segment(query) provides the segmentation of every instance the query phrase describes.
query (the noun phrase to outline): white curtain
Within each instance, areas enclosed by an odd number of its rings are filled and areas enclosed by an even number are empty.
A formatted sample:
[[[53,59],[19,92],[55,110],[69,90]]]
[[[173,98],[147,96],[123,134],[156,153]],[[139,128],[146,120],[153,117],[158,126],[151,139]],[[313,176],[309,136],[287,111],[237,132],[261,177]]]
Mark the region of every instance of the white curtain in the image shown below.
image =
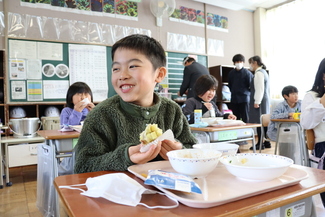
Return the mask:
[[[325,56],[325,27],[324,23],[325,17],[325,0],[297,0],[288,4],[266,11],[265,45],[265,55],[262,60],[270,71],[271,95],[272,98],[282,98],[281,93],[283,87],[287,85],[293,85],[297,87],[299,91],[299,98],[302,99],[307,91],[311,89],[320,62]]]

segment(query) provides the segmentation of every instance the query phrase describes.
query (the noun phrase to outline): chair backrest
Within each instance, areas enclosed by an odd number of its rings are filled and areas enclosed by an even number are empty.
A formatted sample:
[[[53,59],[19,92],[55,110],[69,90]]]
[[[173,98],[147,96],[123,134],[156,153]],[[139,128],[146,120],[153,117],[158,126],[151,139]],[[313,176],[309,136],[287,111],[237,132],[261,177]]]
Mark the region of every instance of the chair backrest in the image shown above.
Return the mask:
[[[314,130],[313,129],[309,129],[305,131],[306,133],[306,142],[308,150],[313,150],[314,148],[315,143],[315,139]]]
[[[260,118],[262,126],[265,127],[267,127],[268,126],[270,122],[270,118],[271,114],[262,114]]]

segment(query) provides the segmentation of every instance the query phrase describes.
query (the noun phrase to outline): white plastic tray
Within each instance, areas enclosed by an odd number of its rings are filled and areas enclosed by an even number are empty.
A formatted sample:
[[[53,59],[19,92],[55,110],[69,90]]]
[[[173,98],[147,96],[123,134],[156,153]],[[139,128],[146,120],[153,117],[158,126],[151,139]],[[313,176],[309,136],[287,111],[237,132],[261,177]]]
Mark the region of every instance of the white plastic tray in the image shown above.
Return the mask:
[[[239,120],[224,119],[222,120],[218,120],[214,123],[209,125],[210,126],[216,127],[221,126],[241,126],[246,125],[243,121]]]
[[[82,125],[69,125],[72,129],[78,132],[81,132],[82,128]]]
[[[195,181],[200,187],[203,193],[201,194],[172,191],[157,187],[157,188],[187,206],[197,208],[207,208],[220,205],[241,199],[249,197],[267,192],[297,184],[302,180],[307,178],[308,174],[294,165],[290,167],[285,174],[274,180],[261,182],[243,180],[236,177],[229,173],[224,166],[220,161],[215,170],[204,179],[195,179]],[[171,172],[175,172],[168,161],[158,161],[149,163],[130,166],[128,170],[144,181],[145,180],[149,170],[154,169],[159,169]]]

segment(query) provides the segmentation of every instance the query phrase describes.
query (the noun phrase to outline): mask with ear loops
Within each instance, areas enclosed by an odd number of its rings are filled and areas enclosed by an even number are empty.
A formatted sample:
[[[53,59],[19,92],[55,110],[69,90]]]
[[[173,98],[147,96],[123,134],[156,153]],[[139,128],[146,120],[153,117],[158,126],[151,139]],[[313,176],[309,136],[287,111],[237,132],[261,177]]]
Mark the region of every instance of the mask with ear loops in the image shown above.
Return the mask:
[[[153,190],[147,189],[124,173],[114,173],[110,174],[106,174],[95,177],[91,177],[86,180],[86,183],[67,186],[59,186],[59,188],[74,189],[82,191],[81,195],[87,196],[88,197],[97,198],[101,197],[112,202],[124,205],[133,206],[142,205],[150,209],[157,208],[169,209],[177,207],[179,204],[177,200],[163,193]],[[152,206],[140,202],[143,194],[154,194],[156,193],[167,196],[170,199],[176,203],[169,206],[164,205]],[[87,190],[80,188],[75,186],[86,186]]]

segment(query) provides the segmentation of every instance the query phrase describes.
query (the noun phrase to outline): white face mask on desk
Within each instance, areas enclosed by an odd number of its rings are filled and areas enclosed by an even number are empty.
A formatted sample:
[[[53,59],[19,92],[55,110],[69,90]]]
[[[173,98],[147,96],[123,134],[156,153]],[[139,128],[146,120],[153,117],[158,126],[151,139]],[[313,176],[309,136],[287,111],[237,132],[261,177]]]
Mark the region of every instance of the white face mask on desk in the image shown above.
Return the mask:
[[[166,195],[167,197],[176,202],[176,205],[170,206],[149,206],[146,204],[140,202],[142,194],[153,194],[158,193],[164,195],[166,194],[153,190],[147,189],[140,184],[136,181],[123,173],[114,173],[110,174],[107,174],[87,179],[85,184],[80,184],[68,186],[60,186],[59,188],[77,189],[83,192],[80,194],[90,197],[97,198],[101,197],[113,202],[124,205],[133,206],[142,205],[147,207],[151,209],[156,208],[160,208],[167,209],[176,208],[179,204],[177,200]],[[83,189],[71,187],[72,186],[82,186],[87,185],[87,191],[83,190]]]

